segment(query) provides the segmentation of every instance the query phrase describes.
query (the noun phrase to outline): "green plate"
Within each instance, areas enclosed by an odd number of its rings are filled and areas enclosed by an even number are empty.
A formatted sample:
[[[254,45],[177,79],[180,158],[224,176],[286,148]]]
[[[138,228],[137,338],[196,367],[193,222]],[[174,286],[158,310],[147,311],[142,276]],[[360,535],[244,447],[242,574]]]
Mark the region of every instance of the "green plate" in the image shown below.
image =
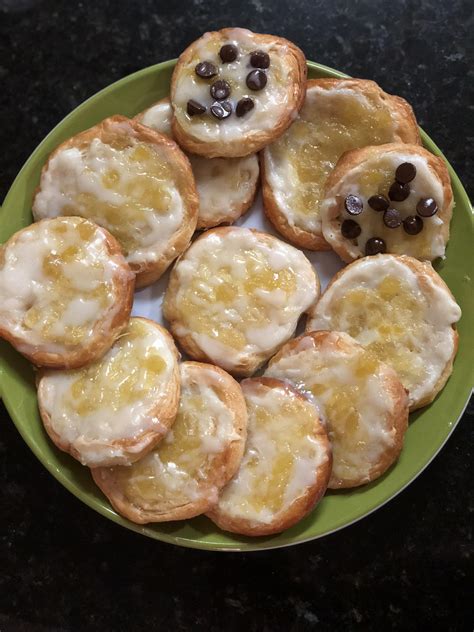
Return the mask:
[[[223,533],[204,517],[178,523],[138,526],[117,515],[93,483],[88,469],[54,447],[44,431],[38,413],[32,366],[4,342],[0,342],[0,393],[9,412],[20,433],[33,452],[58,481],[85,503],[109,519],[125,527],[153,538],[183,546],[213,550],[246,551],[287,546],[317,538],[342,528],[369,514],[392,498],[410,483],[429,463],[445,443],[460,417],[470,394],[473,380],[474,332],[473,324],[474,311],[472,285],[473,265],[473,212],[467,196],[457,176],[449,167],[456,205],[447,257],[437,268],[453,292],[463,311],[463,316],[459,324],[460,346],[452,375],[445,388],[432,405],[413,415],[399,463],[380,479],[362,488],[342,493],[328,493],[316,509],[298,525],[277,536],[251,539]],[[25,164],[9,191],[0,214],[0,242],[4,241],[17,230],[31,223],[31,204],[33,192],[38,183],[41,169],[50,152],[62,141],[113,114],[132,116],[168,94],[170,79],[175,61],[170,61],[144,69],[117,82],[98,93],[69,114],[43,141]],[[309,78],[346,76],[327,67],[309,62]],[[433,153],[441,155],[440,151],[427,135],[422,132],[423,143]]]

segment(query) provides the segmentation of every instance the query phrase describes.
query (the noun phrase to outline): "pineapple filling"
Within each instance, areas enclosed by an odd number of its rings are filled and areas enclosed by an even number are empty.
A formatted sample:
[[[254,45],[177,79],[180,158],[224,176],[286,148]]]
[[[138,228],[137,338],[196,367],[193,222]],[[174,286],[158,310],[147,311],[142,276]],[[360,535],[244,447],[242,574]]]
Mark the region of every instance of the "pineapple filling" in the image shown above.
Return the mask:
[[[48,247],[50,251],[43,259],[41,265],[44,289],[41,299],[37,299],[34,304],[26,313],[23,320],[23,326],[28,329],[39,332],[44,340],[55,343],[79,344],[89,332],[90,326],[96,319],[98,312],[107,309],[113,299],[110,284],[100,280],[104,275],[104,266],[96,260],[92,261],[87,249],[95,237],[96,228],[90,223],[82,222],[73,227],[68,226],[67,222],[57,222],[50,230]],[[81,325],[69,324],[75,320],[74,314],[69,314],[71,303],[84,318],[80,318]],[[89,288],[84,287],[83,279],[90,279]],[[80,289],[76,283],[76,278],[80,281]],[[82,239],[80,243],[77,234]],[[81,314],[81,309],[86,310]]]
[[[134,403],[146,400],[159,385],[159,378],[166,368],[166,361],[152,348],[148,348],[142,344],[148,333],[147,327],[139,321],[132,319],[128,328],[102,360],[81,369],[68,372],[74,379],[64,397],[64,406],[81,417],[101,411],[117,411]]]
[[[275,293],[283,294],[282,307],[286,306],[286,298],[297,290],[296,272],[290,267],[276,271],[272,268],[266,255],[260,249],[245,249],[239,255],[239,275],[229,266],[221,266],[217,268],[212,260],[225,255],[223,246],[203,257],[190,285],[180,292],[178,305],[181,317],[185,326],[194,333],[206,335],[235,350],[242,350],[247,344],[246,330],[267,326],[271,321],[271,314],[275,307],[268,297]],[[245,296],[245,307],[239,309],[238,305],[242,300]]]

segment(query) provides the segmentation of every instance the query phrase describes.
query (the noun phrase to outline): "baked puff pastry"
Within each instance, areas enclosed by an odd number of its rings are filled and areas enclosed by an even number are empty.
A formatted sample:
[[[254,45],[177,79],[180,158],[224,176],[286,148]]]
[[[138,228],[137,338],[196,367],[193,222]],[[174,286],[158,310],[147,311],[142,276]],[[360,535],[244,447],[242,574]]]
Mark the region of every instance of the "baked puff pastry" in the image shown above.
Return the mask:
[[[455,326],[461,315],[461,311],[449,289],[430,264],[407,256],[380,255],[357,260],[340,271],[331,282],[312,311],[307,322],[307,330],[325,329],[343,331],[349,334],[378,358],[392,367],[409,393],[409,407],[414,410],[430,403],[445,384],[452,371],[452,367],[458,344],[458,336]]]
[[[317,79],[308,81],[305,102],[295,122],[278,140],[264,149],[261,158],[263,196],[266,215],[278,231],[294,244],[312,250],[326,250],[331,249],[322,233],[320,205],[324,197],[324,188],[329,175],[343,153],[354,148],[393,142],[421,144],[418,128],[412,109],[404,99],[387,94],[373,81],[354,79]]]
[[[379,477],[395,462],[401,450],[408,421],[408,403],[406,393],[394,370],[367,351],[347,334],[331,331],[309,332],[288,342],[269,363],[265,376],[288,381],[310,396],[318,407],[327,430],[333,451],[333,467],[328,487],[334,489],[355,487],[369,482]]]
[[[45,429],[55,445],[89,467],[120,465],[129,465],[151,450],[166,434],[177,414],[180,388],[179,370],[177,362],[178,354],[172,338],[166,330],[155,322],[141,318],[132,318],[127,328],[107,353],[99,360],[81,369],[62,371],[47,370],[40,373],[38,384],[38,405]]]
[[[299,317],[310,308],[319,294],[319,280],[311,264],[302,252],[272,236],[255,230],[235,227],[223,227],[208,231],[199,237],[179,260],[172,271],[163,304],[163,313],[170,323],[173,334],[187,354],[197,360],[210,361],[236,375],[250,376],[294,333]]]
[[[453,196],[448,172],[445,162],[420,146],[394,143],[349,151],[342,156],[327,180],[325,194],[321,207],[322,228],[324,237],[345,262],[350,262],[357,258],[378,253],[406,254],[422,260],[432,260],[444,256],[453,206]]]
[[[258,151],[281,135],[292,122],[304,99],[306,74],[306,60],[301,50],[288,40],[271,35],[257,34],[242,28],[227,28],[219,31],[206,33],[192,44],[182,53],[174,70],[171,85],[171,102],[173,109],[172,127],[174,135],[180,145],[190,152],[208,157],[235,157],[244,156]]]
[[[5,338],[21,353],[36,365],[57,368],[72,368],[81,366],[100,357],[109,349],[128,322],[133,300],[134,276],[121,252],[119,244],[108,231],[87,220],[75,216],[39,221],[14,234],[0,249],[0,337]]]
[[[191,518],[208,510],[216,504],[220,490],[232,478],[240,463],[244,449],[247,424],[247,413],[244,399],[239,385],[232,377],[216,366],[185,361],[181,366],[181,396],[178,416],[172,429],[158,447],[142,459],[129,467],[98,468],[92,470],[94,480],[120,514],[137,523],[161,522]]]
[[[132,120],[117,115],[106,119],[96,126],[73,137],[61,144],[50,156],[42,171],[40,182],[33,203],[33,215],[36,220],[61,215],[76,215],[85,217],[108,229],[118,240],[129,264],[136,275],[136,286],[141,287],[156,281],[175,258],[185,250],[196,227],[198,208],[198,200],[194,179],[188,159],[172,140]]]
[[[207,158],[188,154],[194,175],[199,198],[199,209],[197,225],[197,229],[202,229],[214,227],[220,224],[231,224],[244,214],[251,206],[255,197],[259,179],[259,164],[256,154],[252,154],[239,158]],[[169,99],[165,98],[135,117],[139,122],[168,136],[172,136],[171,123],[172,111]]]
[[[332,455],[327,433],[321,423],[316,407],[290,385],[279,380],[267,378],[253,378],[244,380],[241,384],[248,410],[248,435],[244,457],[238,471],[232,480],[224,489],[216,506],[207,514],[215,524],[224,530],[248,536],[260,536],[278,533],[297,523],[313,509],[326,490],[331,473]]]

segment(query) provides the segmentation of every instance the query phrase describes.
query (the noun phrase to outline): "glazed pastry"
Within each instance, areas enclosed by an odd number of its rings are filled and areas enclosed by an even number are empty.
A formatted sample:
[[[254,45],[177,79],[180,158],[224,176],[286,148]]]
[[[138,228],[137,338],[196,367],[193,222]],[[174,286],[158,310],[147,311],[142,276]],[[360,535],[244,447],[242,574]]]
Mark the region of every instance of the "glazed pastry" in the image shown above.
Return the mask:
[[[410,257],[383,254],[357,260],[340,271],[331,282],[308,318],[307,330],[327,329],[347,332],[367,349],[396,370],[404,386],[409,392],[409,404],[411,411],[430,403],[445,384],[452,371],[452,367],[458,344],[458,335],[454,326],[461,316],[461,311],[449,289],[430,264]]]
[[[36,365],[58,368],[79,367],[100,357],[109,349],[128,322],[133,300],[134,276],[122,254],[118,243],[106,230],[89,221],[75,217],[39,221],[17,232],[0,248],[0,337],[5,338],[21,353]]]
[[[246,212],[252,204],[256,193],[259,177],[259,166],[256,153],[242,158],[216,158],[210,159],[193,155],[188,155],[193,171],[199,197],[199,209],[197,229],[211,228],[223,223],[229,224],[234,222]],[[171,122],[172,111],[168,98],[162,100],[135,117],[139,122],[164,134],[172,137]]]
[[[171,101],[174,113],[172,123],[174,135],[180,145],[190,152],[208,157],[236,157],[248,155],[259,150],[282,134],[292,122],[304,99],[306,74],[306,61],[303,52],[289,41],[275,36],[258,34],[239,28],[229,28],[218,31],[206,33],[192,44],[182,53],[174,70],[171,85]]]
[[[307,92],[305,102],[295,122],[279,140],[265,148],[261,158],[262,182],[265,212],[278,231],[295,245],[313,250],[326,250],[331,249],[322,235],[320,207],[327,178],[343,153],[354,148],[393,142],[421,144],[417,125],[412,109],[405,100],[385,93],[374,81],[355,79],[317,79],[308,81]]]
[[[319,331],[306,334],[288,342],[269,363],[265,376],[289,381],[311,397],[319,409],[330,439],[333,451],[333,466],[329,487],[334,489],[355,487],[372,481],[380,476],[395,462],[401,450],[408,421],[407,395],[394,370],[379,360],[345,333]]]
[[[303,253],[270,235],[245,228],[228,227],[214,229],[205,233],[197,239],[180,259],[172,271],[163,306],[164,317],[169,321],[174,335],[186,353],[195,359],[212,362],[234,374],[247,376],[256,371],[294,332],[299,318],[315,301],[319,293],[319,281],[313,268]]]
[[[281,532],[298,522],[312,510],[326,490],[331,472],[332,454],[327,434],[321,423],[316,407],[290,385],[279,380],[264,378],[250,378],[241,383],[248,409],[248,436],[245,453],[238,472],[222,493],[216,506],[207,515],[222,529],[243,535],[254,536],[268,535]]]
[[[66,371],[43,371],[38,382],[38,401],[40,413],[46,430],[57,447],[73,456],[83,464],[92,467],[118,464],[129,465],[151,450],[164,436],[177,415],[180,387],[177,360],[178,354],[172,338],[164,328],[152,321],[141,318],[132,318],[128,326],[109,351],[99,360],[83,368]]]
[[[448,172],[444,161],[419,146],[394,143],[349,151],[342,156],[327,181],[324,199],[321,204],[321,213],[323,236],[346,263],[363,256],[381,253],[406,254],[419,259],[431,260],[444,256],[453,206],[453,196]]]
[[[161,522],[191,518],[208,510],[217,502],[219,492],[235,473],[240,463],[244,451],[247,423],[247,413],[240,385],[231,376],[215,366],[186,361],[180,366],[182,388],[178,415],[173,427],[165,439],[152,452],[130,467],[97,468],[92,471],[94,480],[120,514],[137,523]]]
[[[41,179],[33,203],[33,213],[36,220],[61,215],[77,215],[91,219],[108,230],[117,238],[132,269],[137,276],[136,285],[141,287],[157,280],[171,263],[188,245],[196,226],[198,209],[198,201],[193,175],[187,158],[173,141],[144,126],[120,116],[113,116],[92,128],[73,137],[62,144],[52,153],[42,171]]]

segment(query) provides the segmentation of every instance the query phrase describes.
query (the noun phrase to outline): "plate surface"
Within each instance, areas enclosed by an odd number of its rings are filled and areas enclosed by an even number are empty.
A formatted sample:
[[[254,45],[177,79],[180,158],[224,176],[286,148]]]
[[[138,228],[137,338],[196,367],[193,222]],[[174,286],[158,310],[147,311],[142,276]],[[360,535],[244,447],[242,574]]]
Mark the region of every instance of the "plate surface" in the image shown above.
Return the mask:
[[[457,423],[471,392],[473,380],[474,350],[474,300],[473,296],[474,254],[474,215],[468,198],[454,171],[449,167],[456,205],[451,227],[451,234],[446,260],[435,266],[454,294],[463,311],[463,317],[459,323],[460,345],[453,373],[444,390],[430,406],[413,414],[399,462],[377,481],[362,488],[341,493],[329,492],[314,511],[296,526],[277,536],[250,539],[221,532],[204,516],[186,522],[142,526],[136,525],[117,515],[93,483],[88,470],[72,458],[56,449],[43,430],[37,408],[33,368],[5,342],[0,341],[0,394],[17,428],[32,451],[57,480],[87,505],[118,524],[153,538],[183,546],[213,550],[246,551],[282,547],[318,538],[348,525],[370,513],[395,496],[421,472],[442,447]],[[134,115],[168,94],[170,78],[175,62],[170,61],[144,69],[113,84],[92,97],[67,116],[45,139],[27,161],[10,189],[0,213],[0,242],[31,222],[31,204],[33,192],[39,181],[40,171],[50,152],[62,141],[113,114]],[[137,292],[134,312],[160,318],[160,295],[164,282]],[[324,282],[342,265],[336,256],[328,253],[311,253],[311,258]],[[308,62],[309,78],[347,76],[324,66]],[[241,224],[269,227],[259,223],[258,202],[255,208]],[[442,155],[435,144],[422,131],[422,138],[426,147],[435,154]]]

